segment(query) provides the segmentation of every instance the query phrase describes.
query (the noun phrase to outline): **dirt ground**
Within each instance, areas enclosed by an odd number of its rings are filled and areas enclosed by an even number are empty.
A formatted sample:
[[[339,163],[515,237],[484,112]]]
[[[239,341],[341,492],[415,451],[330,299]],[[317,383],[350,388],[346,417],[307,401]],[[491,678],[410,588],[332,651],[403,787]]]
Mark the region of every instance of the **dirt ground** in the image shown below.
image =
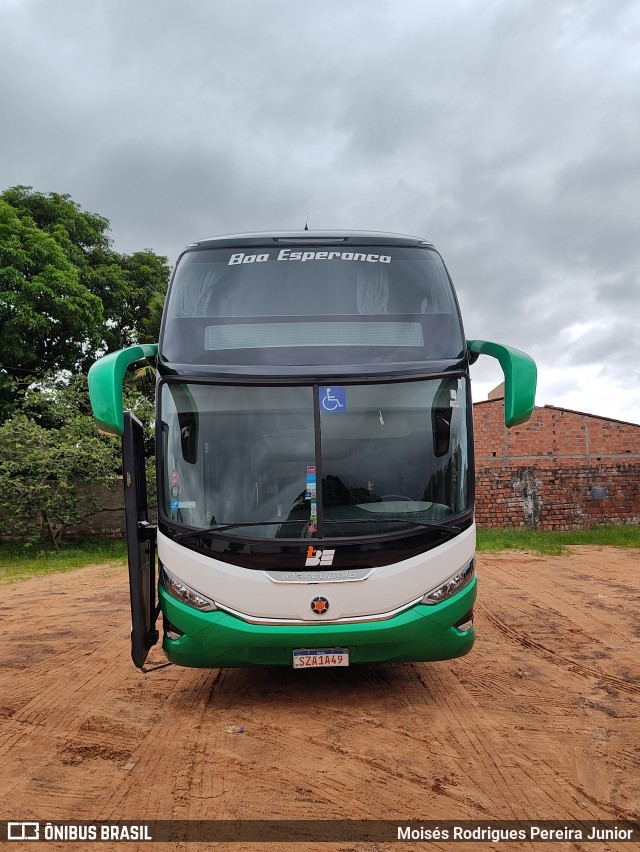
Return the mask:
[[[129,660],[128,580],[124,569],[101,566],[0,587],[0,632],[3,647],[0,681],[0,819],[388,819],[640,819],[640,652],[640,552],[580,547],[569,556],[548,558],[518,553],[479,556],[479,599],[476,610],[477,642],[469,657],[435,664],[397,664],[314,671],[280,669],[192,670],[170,666],[142,675]],[[296,848],[348,850],[397,849],[406,844],[298,844]],[[617,849],[616,845],[556,843],[557,849]],[[218,844],[219,849],[279,848],[280,844]],[[168,844],[127,844],[131,849],[185,848]],[[162,650],[153,649],[148,665],[164,663]],[[431,849],[453,849],[452,844],[420,844]],[[529,848],[529,844],[500,844],[492,848]],[[228,726],[244,727],[244,733],[227,732]]]

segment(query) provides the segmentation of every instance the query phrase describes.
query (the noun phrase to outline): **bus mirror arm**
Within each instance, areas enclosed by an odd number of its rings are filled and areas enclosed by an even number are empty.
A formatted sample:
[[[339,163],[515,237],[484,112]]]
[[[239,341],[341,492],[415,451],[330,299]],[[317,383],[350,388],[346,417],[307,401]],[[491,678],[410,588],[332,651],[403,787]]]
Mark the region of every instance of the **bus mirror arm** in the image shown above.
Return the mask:
[[[537,376],[536,364],[530,356],[519,350],[493,342],[480,340],[469,340],[466,345],[470,355],[470,363],[474,362],[480,354],[485,354],[498,360],[502,369],[505,379],[505,404],[504,417],[506,426],[511,427],[527,422],[530,418],[534,407]]]
[[[123,407],[123,380],[127,368],[136,361],[148,358],[155,358],[158,351],[158,344],[140,344],[110,353],[96,361],[89,371],[88,378],[89,392],[93,414],[100,432],[121,437],[124,430]]]

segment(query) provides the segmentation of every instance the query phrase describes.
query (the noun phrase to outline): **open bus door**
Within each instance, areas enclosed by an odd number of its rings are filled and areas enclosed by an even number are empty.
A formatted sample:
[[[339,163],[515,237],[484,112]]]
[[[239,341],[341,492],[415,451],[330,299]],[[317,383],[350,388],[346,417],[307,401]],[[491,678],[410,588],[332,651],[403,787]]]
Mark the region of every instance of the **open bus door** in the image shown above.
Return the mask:
[[[159,610],[156,600],[156,528],[148,520],[143,426],[130,411],[123,412],[123,379],[128,366],[138,360],[156,358],[158,344],[138,344],[103,356],[89,369],[88,384],[92,408],[99,431],[104,434],[122,437],[122,453],[132,626],[131,632],[132,658],[136,666],[142,669],[150,648],[157,643],[159,635],[155,628]]]
[[[159,611],[156,586],[156,526],[149,523],[146,482],[143,426],[131,411],[125,411],[124,416],[122,442],[123,476],[124,484],[126,529],[132,625],[131,630],[131,652],[133,663],[142,670],[150,648],[158,642],[159,634],[155,627]]]

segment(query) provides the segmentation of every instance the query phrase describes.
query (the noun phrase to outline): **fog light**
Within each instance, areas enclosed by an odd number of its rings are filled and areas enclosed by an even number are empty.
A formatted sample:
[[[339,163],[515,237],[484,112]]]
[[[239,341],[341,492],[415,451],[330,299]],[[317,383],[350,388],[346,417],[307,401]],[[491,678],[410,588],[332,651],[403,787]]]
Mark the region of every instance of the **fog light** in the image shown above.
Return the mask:
[[[454,626],[457,630],[461,632],[465,632],[473,629],[474,622],[473,617],[473,610],[471,610],[461,619]]]
[[[182,632],[169,629],[168,628],[165,632],[166,638],[173,641],[180,639],[184,635]]]
[[[163,615],[163,628],[165,637],[170,640],[174,641],[181,638],[185,634],[181,631],[167,619],[167,617]]]

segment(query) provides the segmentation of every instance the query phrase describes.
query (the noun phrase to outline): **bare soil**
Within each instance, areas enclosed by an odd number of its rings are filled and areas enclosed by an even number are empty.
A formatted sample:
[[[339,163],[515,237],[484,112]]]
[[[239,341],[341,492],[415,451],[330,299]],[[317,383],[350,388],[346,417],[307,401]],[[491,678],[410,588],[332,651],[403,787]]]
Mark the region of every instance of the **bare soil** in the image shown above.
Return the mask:
[[[3,651],[0,669],[0,819],[399,819],[640,819],[640,612],[640,552],[580,546],[569,556],[549,558],[514,552],[479,556],[479,600],[476,611],[477,642],[469,657],[435,664],[397,664],[314,671],[280,669],[192,670],[169,666],[143,675],[130,662],[128,592],[125,569],[100,566],[4,586],[0,590],[0,630]],[[400,848],[395,844],[330,844],[334,850]],[[275,848],[279,845],[238,843],[229,849]],[[183,848],[183,844],[139,844],[140,849]],[[165,662],[161,649],[152,650],[149,667]],[[500,844],[495,849],[528,848],[529,844]],[[564,841],[554,848],[587,848]],[[419,844],[446,851],[450,844]],[[605,842],[588,848],[616,849]]]

